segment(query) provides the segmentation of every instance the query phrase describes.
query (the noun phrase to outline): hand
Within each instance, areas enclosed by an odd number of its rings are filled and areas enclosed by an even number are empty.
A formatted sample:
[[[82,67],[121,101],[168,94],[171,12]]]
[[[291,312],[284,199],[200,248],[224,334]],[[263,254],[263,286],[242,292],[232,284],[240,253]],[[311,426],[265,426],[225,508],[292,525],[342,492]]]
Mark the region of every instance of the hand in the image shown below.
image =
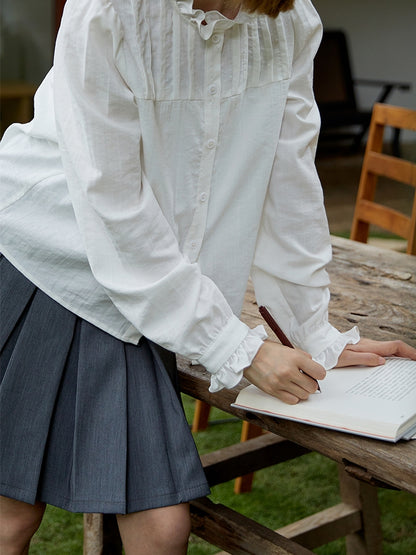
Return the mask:
[[[386,362],[384,357],[391,356],[403,357],[416,360],[416,349],[400,340],[388,341],[378,341],[362,338],[356,345],[347,345],[339,357],[336,367],[359,365],[372,366],[382,365]]]
[[[272,395],[289,404],[296,404],[301,400],[307,399],[309,395],[317,390],[317,384],[314,379],[323,379],[326,373],[323,367],[312,360],[310,355],[298,349],[292,349],[267,340],[259,349],[250,367],[245,369],[244,376],[252,383],[267,393]]]

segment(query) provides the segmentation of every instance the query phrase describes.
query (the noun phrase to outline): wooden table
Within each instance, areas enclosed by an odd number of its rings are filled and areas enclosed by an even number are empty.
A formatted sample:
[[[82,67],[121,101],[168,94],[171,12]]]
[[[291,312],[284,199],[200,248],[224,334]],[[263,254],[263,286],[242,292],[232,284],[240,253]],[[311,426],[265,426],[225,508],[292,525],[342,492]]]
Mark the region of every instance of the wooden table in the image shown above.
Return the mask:
[[[381,551],[381,532],[377,500],[377,486],[392,487],[416,494],[416,441],[389,443],[238,410],[230,406],[244,383],[233,389],[210,395],[208,390],[209,376],[201,367],[190,367],[188,361],[178,358],[181,387],[183,392],[273,432],[204,456],[202,459],[209,481],[213,485],[300,455],[309,451],[316,451],[338,462],[342,503],[282,529],[275,533],[223,506],[204,499],[193,502],[191,508],[194,532],[208,541],[232,553],[249,553],[264,555],[274,553],[299,555],[312,552],[308,550],[342,536],[347,536],[347,550],[350,555],[379,555]],[[416,257],[333,237],[333,260],[328,268],[331,278],[330,321],[343,332],[357,323],[363,335],[377,339],[403,339],[416,347]],[[103,542],[103,520],[97,515],[86,515],[86,554],[96,553],[93,546]],[[249,284],[241,318],[252,327],[263,322],[259,316],[252,289]]]
[[[181,389],[186,393],[276,434],[278,440],[274,447],[269,434],[248,442],[251,446],[239,445],[202,459],[213,483],[221,482],[247,472],[284,460],[283,448],[294,451],[287,457],[296,456],[296,446],[319,452],[339,463],[342,504],[319,515],[280,530],[280,532],[310,548],[347,534],[347,548],[351,555],[381,553],[381,536],[375,486],[390,486],[416,494],[416,441],[393,444],[239,410],[230,406],[244,382],[236,388],[213,394],[208,393],[209,376],[200,367],[190,367],[185,360],[179,360]],[[416,257],[333,237],[333,259],[328,269],[331,279],[330,321],[342,332],[354,325],[358,325],[362,335],[378,339],[402,339],[416,347]],[[252,327],[263,322],[258,313],[252,288],[249,284],[241,318]],[[217,508],[201,507],[201,513],[205,511],[211,520]],[[206,539],[213,541],[213,534],[207,534]]]

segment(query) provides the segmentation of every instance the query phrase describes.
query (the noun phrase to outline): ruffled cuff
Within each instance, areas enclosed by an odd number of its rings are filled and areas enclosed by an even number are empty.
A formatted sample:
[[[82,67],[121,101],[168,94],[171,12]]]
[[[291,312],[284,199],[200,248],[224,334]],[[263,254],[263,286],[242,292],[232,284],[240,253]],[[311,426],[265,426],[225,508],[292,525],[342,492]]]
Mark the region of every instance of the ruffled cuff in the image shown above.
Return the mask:
[[[317,355],[312,358],[327,370],[333,368],[336,364],[341,353],[347,344],[356,344],[360,340],[359,329],[355,326],[345,333],[340,333],[336,340],[332,344]]]
[[[224,388],[228,389],[237,385],[242,378],[244,369],[251,365],[252,361],[257,353],[263,342],[268,336],[263,326],[260,325],[255,328],[249,330],[245,338],[231,356],[227,360],[218,371],[211,375],[211,383],[209,389],[212,393],[217,392]]]

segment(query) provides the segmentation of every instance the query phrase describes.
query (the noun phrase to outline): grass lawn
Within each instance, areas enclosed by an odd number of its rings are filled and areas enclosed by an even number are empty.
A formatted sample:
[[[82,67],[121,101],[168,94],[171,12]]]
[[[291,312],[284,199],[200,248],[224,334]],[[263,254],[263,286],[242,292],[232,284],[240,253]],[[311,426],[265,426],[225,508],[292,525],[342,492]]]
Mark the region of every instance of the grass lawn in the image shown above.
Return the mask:
[[[295,460],[283,463],[256,473],[252,492],[241,495],[234,495],[232,482],[214,487],[212,491],[213,501],[222,503],[246,515],[271,528],[275,529],[340,502],[337,483],[337,464],[316,453],[311,453]],[[382,515],[382,524],[384,541],[383,548],[384,555],[412,555],[416,553],[416,497],[404,492],[379,490],[379,498]],[[48,507],[44,520],[32,543],[30,555],[82,555],[82,515],[69,513],[53,507]],[[239,441],[241,423],[232,421],[224,424],[215,424],[215,420],[227,418],[224,414],[213,408],[211,416],[213,423],[207,431],[197,433],[195,439],[201,454]],[[188,551],[189,555],[208,555],[216,553],[220,550],[192,535]],[[318,555],[340,555],[345,554],[344,540],[338,540],[315,550]],[[192,420],[194,400],[184,396],[185,409],[188,419]]]

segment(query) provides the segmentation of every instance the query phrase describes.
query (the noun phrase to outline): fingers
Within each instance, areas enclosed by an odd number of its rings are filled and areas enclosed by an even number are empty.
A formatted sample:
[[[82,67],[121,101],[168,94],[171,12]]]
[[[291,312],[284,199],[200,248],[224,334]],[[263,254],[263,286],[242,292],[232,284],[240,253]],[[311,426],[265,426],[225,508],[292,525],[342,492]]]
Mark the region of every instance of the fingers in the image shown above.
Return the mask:
[[[274,396],[276,397],[287,404],[294,405],[300,402],[300,398],[293,394],[289,392],[285,391],[277,391],[275,395]]]
[[[365,338],[362,338],[356,345],[347,345],[346,349],[359,352],[375,353],[383,357],[390,356],[395,356],[413,359],[416,360],[416,348],[413,347],[400,340],[386,341],[377,341]]]
[[[246,369],[244,374],[247,379],[265,392],[275,396],[286,403],[295,404],[301,400],[307,399],[309,395],[317,390],[318,386],[316,380],[325,378],[325,370],[307,355],[301,351],[270,342],[265,342],[257,354],[251,366]]]
[[[345,349],[339,358],[336,367],[358,366],[376,366],[385,364],[385,359],[377,354],[373,353],[363,352],[357,352],[350,350]]]
[[[416,349],[400,340],[388,341],[378,341],[362,338],[356,345],[347,345],[341,354],[336,365],[337,367],[358,365],[373,366],[381,365],[385,363],[385,357],[394,356],[408,358],[416,360]]]
[[[301,383],[292,382],[289,387],[290,387],[290,393],[296,396],[300,400],[306,400],[309,396],[309,395],[314,393],[318,390],[318,385],[316,381],[304,375],[303,375],[307,379]]]
[[[414,360],[416,360],[416,348],[413,347],[407,344],[402,341],[399,341],[399,347],[398,345],[396,356],[407,358]]]
[[[295,359],[298,366],[302,371],[302,372],[306,374],[315,380],[321,380],[325,378],[326,372],[324,368],[319,364],[313,360],[309,357],[299,357]],[[293,351],[297,354],[302,354],[302,352]]]

